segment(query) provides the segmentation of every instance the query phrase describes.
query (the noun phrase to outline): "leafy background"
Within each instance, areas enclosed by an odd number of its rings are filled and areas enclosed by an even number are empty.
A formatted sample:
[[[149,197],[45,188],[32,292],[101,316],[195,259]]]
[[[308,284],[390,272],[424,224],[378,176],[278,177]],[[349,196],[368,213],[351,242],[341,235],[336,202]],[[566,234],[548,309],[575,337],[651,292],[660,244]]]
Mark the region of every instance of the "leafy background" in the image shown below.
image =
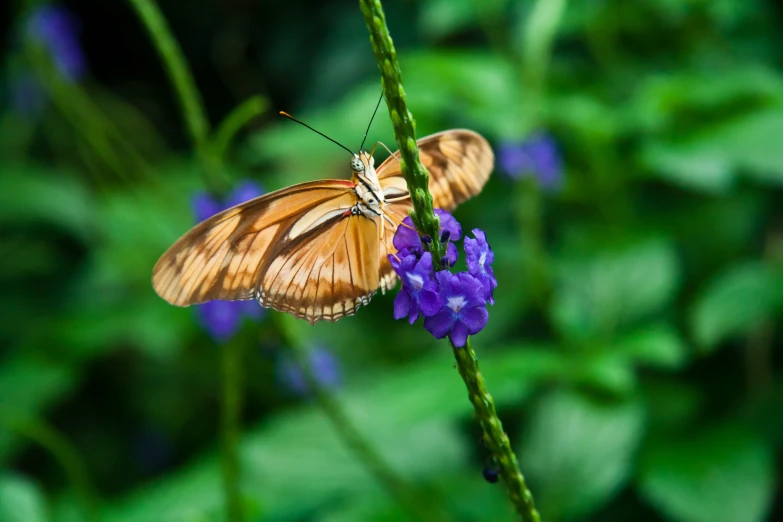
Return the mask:
[[[546,132],[557,142],[564,168],[560,185],[544,191],[532,175],[513,179],[499,165],[483,193],[455,213],[465,228],[484,228],[496,253],[497,292],[488,327],[473,340],[486,378],[545,520],[748,522],[782,519],[783,382],[778,323],[783,315],[783,10],[774,0],[504,1],[422,0],[386,4],[419,136],[456,126],[476,129],[495,145],[523,143],[533,132]],[[127,3],[72,0],[61,5],[73,13],[88,69],[76,82],[59,77],[26,28],[37,2],[8,2],[0,119],[0,464],[0,521],[210,521],[222,518],[219,460],[220,345],[208,337],[193,310],[170,307],[150,289],[150,271],[158,256],[193,223],[191,198],[209,185],[194,154],[173,92],[149,37]],[[249,97],[261,95],[267,109],[232,141],[225,163],[233,183],[249,177],[270,190],[304,180],[346,176],[346,154],[322,138],[275,115],[284,109],[353,148],[358,144],[379,93],[379,79],[358,4],[350,1],[226,2],[166,2],[160,5],[193,71],[213,126]],[[287,324],[294,336],[331,354],[341,369],[336,395],[356,424],[401,477],[458,520],[513,520],[503,489],[482,479],[486,455],[447,344],[393,317],[389,294],[339,324]],[[281,377],[288,350],[278,314],[269,311],[261,322],[246,321],[236,339],[245,349],[244,427],[241,442],[245,507],[251,520],[309,521],[408,520],[408,516],[368,474],[312,401]],[[369,138],[394,144],[388,114],[381,110]],[[20,104],[20,93],[36,100],[34,111]]]

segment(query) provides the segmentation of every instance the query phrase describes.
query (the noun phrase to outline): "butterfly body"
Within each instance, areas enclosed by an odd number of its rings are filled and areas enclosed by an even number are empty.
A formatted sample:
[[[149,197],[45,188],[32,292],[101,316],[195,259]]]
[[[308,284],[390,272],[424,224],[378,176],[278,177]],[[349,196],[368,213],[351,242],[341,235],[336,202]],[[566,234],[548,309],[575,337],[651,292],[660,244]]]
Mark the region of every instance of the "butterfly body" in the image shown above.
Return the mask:
[[[261,305],[289,313],[314,323],[319,320],[333,321],[354,313],[358,307],[367,304],[374,293],[392,288],[397,280],[386,256],[396,253],[391,240],[397,227],[412,208],[406,184],[399,166],[399,153],[395,153],[376,170],[372,155],[362,150],[351,159],[352,179],[307,182],[273,192],[231,208],[200,223],[176,242],[160,259],[153,270],[153,286],[158,294],[172,305],[185,306],[215,299],[257,299]],[[421,158],[430,173],[430,188],[435,206],[449,210],[480,191],[490,174],[494,160],[491,149],[484,138],[472,131],[454,129],[418,140]]]

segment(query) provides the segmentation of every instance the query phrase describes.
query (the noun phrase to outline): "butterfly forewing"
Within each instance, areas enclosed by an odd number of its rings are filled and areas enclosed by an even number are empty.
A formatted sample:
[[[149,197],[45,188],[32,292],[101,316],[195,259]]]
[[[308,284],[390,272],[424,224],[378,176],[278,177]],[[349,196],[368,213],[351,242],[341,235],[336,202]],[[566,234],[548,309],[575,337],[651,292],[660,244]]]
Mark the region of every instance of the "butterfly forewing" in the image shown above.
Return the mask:
[[[371,213],[353,213],[349,210],[359,202],[353,182],[340,180],[316,181],[297,185],[265,195],[227,210],[199,224],[177,241],[160,259],[153,270],[153,286],[160,296],[174,305],[186,306],[216,299],[230,300],[257,299],[262,305],[290,313],[313,323],[321,319],[333,321],[354,313],[359,306],[366,304],[377,289],[388,290],[397,282],[387,256],[396,252],[392,243],[398,222],[406,218],[412,206],[399,165],[399,154],[395,153],[376,170],[386,202],[381,211],[390,216],[391,223]],[[421,160],[430,173],[430,189],[435,207],[449,210],[481,191],[492,169],[494,155],[485,139],[471,131],[454,129],[418,140]]]
[[[323,226],[311,212],[326,202],[331,202],[331,208],[349,208],[356,200],[352,182],[331,180],[304,183],[264,195],[215,215],[196,226],[176,242],[158,261],[153,271],[153,287],[161,297],[172,304],[185,306],[215,299],[236,300],[253,298],[258,287],[261,269],[277,257],[291,251],[297,242],[312,232],[302,228],[301,223],[310,219],[310,229],[317,230]]]

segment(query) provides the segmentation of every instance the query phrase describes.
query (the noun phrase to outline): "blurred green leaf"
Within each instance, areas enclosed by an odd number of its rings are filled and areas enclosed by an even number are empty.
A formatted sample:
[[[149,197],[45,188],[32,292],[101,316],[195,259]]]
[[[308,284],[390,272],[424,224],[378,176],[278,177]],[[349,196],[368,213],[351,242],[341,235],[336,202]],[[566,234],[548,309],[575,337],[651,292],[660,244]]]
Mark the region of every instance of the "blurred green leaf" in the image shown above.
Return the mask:
[[[688,440],[669,440],[650,449],[643,457],[639,481],[640,492],[655,506],[673,520],[683,522],[761,522],[769,509],[775,485],[774,472],[774,456],[767,446],[755,436],[732,429],[719,429],[697,435]]]
[[[627,107],[628,126],[638,131],[640,127],[648,131],[662,131],[674,125],[676,120],[689,112],[702,111],[708,114],[715,114],[723,108],[742,104],[751,108],[783,103],[783,76],[778,72],[762,65],[739,65],[720,72],[711,68],[705,71],[693,70],[683,70],[670,75],[650,75],[635,94],[634,102]]]
[[[783,308],[783,275],[763,263],[751,262],[732,267],[717,276],[703,291],[695,303],[691,321],[692,330],[698,344],[705,350],[713,350],[723,341],[733,336],[746,334],[763,321],[779,313]]]
[[[550,313],[562,335],[575,340],[583,340],[611,334],[617,329],[657,312],[673,298],[679,282],[679,266],[672,244],[664,240],[649,240],[629,247],[604,251],[597,255],[576,257],[563,260],[557,266],[555,288]]]
[[[641,162],[656,174],[678,184],[711,192],[723,192],[730,188],[734,177],[739,172],[745,172],[753,178],[778,185],[783,183],[783,148],[778,137],[783,136],[783,109],[770,109],[752,113],[711,127],[690,139],[666,141],[650,141],[642,150]]]
[[[477,22],[477,13],[476,9],[480,3],[473,0],[427,0],[422,2],[419,22],[422,34],[434,39],[446,37],[455,33],[475,26]],[[497,3],[486,2],[490,5]]]
[[[454,369],[451,355],[445,352],[427,360],[378,375],[370,375],[339,396],[357,427],[399,473],[414,482],[430,480],[457,472],[468,464],[464,442],[455,429],[454,418],[472,419],[472,409],[463,383]],[[377,488],[364,469],[345,448],[321,413],[311,407],[303,407],[265,420],[264,425],[245,434],[242,447],[243,471],[246,487],[261,504],[267,518],[300,516],[328,501],[344,495],[366,495]],[[104,518],[108,522],[142,521],[153,512],[160,522],[175,521],[186,512],[208,512],[220,504],[218,463],[214,457],[208,457],[168,478],[157,482],[117,503]],[[529,350],[519,348],[481,356],[481,369],[499,407],[522,400],[526,397],[538,372],[550,373],[552,365],[540,357],[541,350]]]
[[[5,358],[0,365],[0,433],[0,462],[5,462],[19,445],[20,434],[9,428],[11,424],[20,419],[36,418],[57,399],[62,397],[74,386],[76,379],[75,371],[66,365],[25,356]]]
[[[734,186],[735,177],[731,166],[719,155],[713,150],[705,150],[702,143],[669,143],[654,141],[647,144],[642,150],[640,162],[648,168],[654,171],[656,176],[681,186],[709,193],[725,193]]]
[[[678,333],[670,325],[663,324],[648,326],[617,340],[613,345],[611,349],[613,353],[627,357],[639,363],[653,367],[665,369],[677,369],[683,366],[687,358],[687,349],[684,342]]]
[[[543,520],[555,520],[577,518],[587,514],[604,504],[621,489],[632,473],[633,457],[642,435],[643,411],[640,404],[634,401],[619,403],[601,404],[575,392],[560,390],[543,397],[536,405],[523,438],[519,458],[523,469],[529,477]]]
[[[19,475],[5,473],[0,476],[0,519],[4,522],[44,522],[49,520],[46,502],[42,492],[35,483]]]
[[[43,222],[64,229],[80,238],[89,238],[95,231],[95,208],[90,194],[87,188],[68,172],[27,165],[12,165],[3,165],[3,174],[0,178],[0,222],[4,225],[37,222]]]

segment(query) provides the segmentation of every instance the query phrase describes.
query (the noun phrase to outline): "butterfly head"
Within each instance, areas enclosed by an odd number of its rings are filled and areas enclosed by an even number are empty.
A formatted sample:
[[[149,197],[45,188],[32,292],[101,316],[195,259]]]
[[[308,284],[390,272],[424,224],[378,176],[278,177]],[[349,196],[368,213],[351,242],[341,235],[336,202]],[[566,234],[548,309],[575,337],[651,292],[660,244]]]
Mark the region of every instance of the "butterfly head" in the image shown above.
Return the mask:
[[[351,161],[351,169],[354,174],[359,174],[365,172],[365,165],[364,163],[358,154],[355,154]]]
[[[374,167],[374,159],[367,151],[362,151],[358,154],[354,154],[354,155],[351,161],[351,166],[352,172],[356,175],[361,174],[365,174],[371,171]]]

